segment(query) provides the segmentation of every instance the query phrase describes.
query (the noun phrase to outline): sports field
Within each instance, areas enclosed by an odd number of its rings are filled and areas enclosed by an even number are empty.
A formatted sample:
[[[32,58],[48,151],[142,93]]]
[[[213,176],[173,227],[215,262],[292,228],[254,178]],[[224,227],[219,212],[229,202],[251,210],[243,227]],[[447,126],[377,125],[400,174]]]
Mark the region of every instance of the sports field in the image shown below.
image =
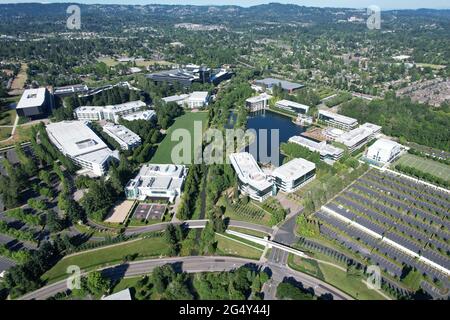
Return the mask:
[[[395,165],[399,164],[408,166],[413,167],[417,169],[431,174],[435,176],[450,181],[450,166],[430,159],[425,158],[410,154],[404,154],[395,164]]]
[[[150,162],[156,164],[169,164],[174,163],[171,156],[173,148],[183,142],[179,141],[172,141],[172,134],[175,130],[180,129],[185,129],[189,131],[191,137],[183,137],[183,139],[189,139],[185,141],[191,142],[191,154],[193,158],[194,152],[194,121],[201,121],[203,125],[203,130],[205,130],[207,125],[208,116],[208,112],[188,112],[178,118],[177,118],[175,122],[168,130],[165,138],[164,138]]]

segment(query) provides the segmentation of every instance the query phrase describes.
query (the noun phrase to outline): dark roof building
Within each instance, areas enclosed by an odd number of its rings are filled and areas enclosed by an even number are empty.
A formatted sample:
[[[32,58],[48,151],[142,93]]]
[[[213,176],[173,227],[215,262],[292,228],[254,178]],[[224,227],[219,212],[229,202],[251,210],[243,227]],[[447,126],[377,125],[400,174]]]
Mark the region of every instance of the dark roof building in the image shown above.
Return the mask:
[[[264,79],[255,81],[255,84],[260,86],[264,86],[269,89],[271,90],[275,85],[280,86],[283,90],[288,92],[291,93],[295,91],[304,87],[304,85],[297,83],[291,82],[289,81],[272,78],[266,78]]]

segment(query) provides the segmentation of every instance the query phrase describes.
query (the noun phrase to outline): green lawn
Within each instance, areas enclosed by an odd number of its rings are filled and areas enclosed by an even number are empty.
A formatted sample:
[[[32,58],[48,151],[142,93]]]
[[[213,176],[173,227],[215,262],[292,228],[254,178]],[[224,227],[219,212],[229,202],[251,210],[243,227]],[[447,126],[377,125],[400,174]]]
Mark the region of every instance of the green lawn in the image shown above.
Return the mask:
[[[12,130],[12,128],[0,128],[0,141],[3,140],[7,139],[11,136]]]
[[[445,180],[450,181],[450,166],[430,159],[425,158],[410,154],[404,154],[396,163],[395,161],[394,167],[398,164],[404,165],[416,168],[421,171],[429,173],[437,177],[440,177]]]
[[[307,273],[324,281],[343,291],[358,300],[385,300],[385,298],[375,291],[368,288],[365,282],[361,281],[363,279],[361,276],[349,275],[345,272],[335,267],[325,264],[316,262],[316,261],[302,259],[296,256],[295,257],[289,256],[289,267],[298,271]]]
[[[233,220],[243,221],[267,226],[272,227],[271,220],[271,216],[270,214],[254,205],[250,201],[247,205],[241,202],[236,203],[238,204],[231,204],[226,207],[225,217],[227,217]],[[221,203],[224,203],[223,199],[220,199],[217,205],[221,205]]]
[[[268,236],[266,233],[254,230],[244,229],[246,228],[234,227],[228,227],[228,229],[234,231],[249,235],[261,238]]]
[[[160,237],[152,238],[143,239],[122,244],[79,254],[67,257],[58,262],[54,267],[43,275],[42,279],[51,282],[57,281],[62,279],[67,275],[66,271],[69,266],[75,265],[80,267],[82,271],[86,271],[99,268],[103,266],[111,265],[120,263],[126,255],[136,254],[138,255],[137,259],[156,257],[162,255],[167,246],[166,241]]]
[[[217,254],[227,256],[233,256],[247,258],[257,260],[262,256],[263,250],[254,248],[246,244],[240,243],[234,240],[226,238],[230,235],[225,236],[217,234],[216,239],[218,243],[217,248]],[[238,237],[234,237],[239,241],[242,241]]]
[[[16,117],[16,111],[14,110],[8,110],[0,113],[0,126],[4,126],[13,125]]]
[[[201,121],[203,125],[203,130],[205,130],[207,125],[208,116],[208,112],[188,112],[176,119],[175,123],[168,129],[166,136],[161,143],[158,148],[155,154],[151,160],[151,163],[164,164],[169,164],[174,163],[171,156],[173,148],[179,144],[180,144],[180,141],[172,141],[172,134],[175,130],[180,129],[187,129],[190,133],[190,137],[182,137],[189,140],[182,140],[190,142],[191,148],[191,155],[193,158],[194,152],[194,121]]]

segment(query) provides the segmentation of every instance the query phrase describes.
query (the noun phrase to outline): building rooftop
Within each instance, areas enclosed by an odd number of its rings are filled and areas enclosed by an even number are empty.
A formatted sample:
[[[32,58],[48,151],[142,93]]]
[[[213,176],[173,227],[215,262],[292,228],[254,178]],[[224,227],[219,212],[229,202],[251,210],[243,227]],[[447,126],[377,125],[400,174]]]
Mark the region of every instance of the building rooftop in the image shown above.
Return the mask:
[[[129,182],[129,187],[136,187],[156,189],[164,190],[177,189],[181,188],[186,174],[186,167],[181,165],[163,164],[147,164],[142,167],[137,177]]]
[[[281,85],[282,89],[287,90],[295,90],[303,87],[305,86],[299,83],[296,83],[284,80],[277,79],[273,78],[266,78],[264,79],[255,81],[255,83],[259,84],[263,84],[267,86],[267,87],[271,87],[275,85]]]
[[[66,153],[73,157],[90,154],[104,149],[110,151],[107,146],[89,127],[86,122],[80,121],[65,121],[61,122],[48,124],[46,128],[54,143],[58,145],[58,148],[64,149]],[[103,154],[103,152],[98,155]]]
[[[265,190],[273,185],[269,180],[265,173],[261,169],[254,158],[251,154],[246,152],[236,153],[230,155],[231,164],[232,164],[241,181],[248,184],[261,191]]]
[[[351,147],[355,145],[361,141],[368,138],[372,135],[376,133],[377,131],[381,130],[381,127],[373,124],[367,123],[364,124],[359,127],[348,132],[346,132],[337,138],[336,141],[344,144],[348,147]]]
[[[136,134],[127,128],[121,125],[116,125],[108,124],[103,127],[103,128],[106,133],[112,136],[128,145],[133,145],[141,142],[141,138]]]
[[[380,159],[384,159],[385,161],[389,160],[393,151],[398,150],[402,147],[402,145],[394,141],[382,138],[376,141],[373,145],[369,147],[367,153],[368,157],[372,158],[376,154]]]
[[[264,93],[257,96],[253,97],[247,99],[246,102],[253,103],[257,103],[264,100],[269,100],[273,97],[272,96],[265,93]]]
[[[144,111],[138,112],[135,113],[123,116],[123,119],[127,121],[143,120],[147,120],[147,121],[151,119],[155,116],[156,116],[156,112],[153,110],[148,110]]]
[[[138,101],[133,101],[115,105],[110,105],[103,107],[105,109],[109,111],[113,111],[117,112],[124,111],[126,110],[139,108],[146,107],[146,103],[140,100],[136,100]]]
[[[298,109],[302,109],[308,111],[310,107],[306,105],[291,101],[287,100],[281,100],[276,103],[285,107],[288,107]]]
[[[131,294],[129,289],[126,289],[111,295],[103,297],[102,300],[124,301],[131,301],[132,299]]]
[[[289,139],[289,142],[295,143],[306,146],[312,149],[314,149],[322,155],[337,155],[341,154],[344,150],[341,149],[328,144],[325,141],[321,142],[317,142],[307,138],[300,136],[294,136]]]
[[[273,176],[281,179],[285,181],[289,181],[296,180],[307,174],[316,168],[315,164],[302,158],[295,158],[287,163],[275,169],[272,173]]]
[[[38,88],[36,89],[28,89],[24,91],[18,104],[17,105],[16,109],[21,109],[30,108],[43,105],[45,101],[46,93],[47,89],[45,88]]]
[[[319,110],[319,114],[321,114],[327,117],[333,118],[334,120],[348,125],[352,125],[358,122],[357,119],[356,119],[342,115],[325,110]]]
[[[200,101],[205,101],[207,100],[209,96],[209,92],[205,91],[193,91],[189,96],[189,100]]]
[[[164,102],[169,103],[174,102],[178,102],[183,101],[189,98],[189,94],[183,94],[181,95],[175,95],[163,98],[162,99]]]

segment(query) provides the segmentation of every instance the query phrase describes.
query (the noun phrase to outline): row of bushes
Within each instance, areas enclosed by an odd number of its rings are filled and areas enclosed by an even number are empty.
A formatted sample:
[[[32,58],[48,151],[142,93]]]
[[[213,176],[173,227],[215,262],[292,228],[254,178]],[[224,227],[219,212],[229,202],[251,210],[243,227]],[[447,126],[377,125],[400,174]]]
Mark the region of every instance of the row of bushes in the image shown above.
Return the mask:
[[[398,164],[395,167],[396,170],[415,177],[443,187],[448,188],[450,187],[450,182],[440,177],[435,176],[429,173],[425,172],[413,167]]]

